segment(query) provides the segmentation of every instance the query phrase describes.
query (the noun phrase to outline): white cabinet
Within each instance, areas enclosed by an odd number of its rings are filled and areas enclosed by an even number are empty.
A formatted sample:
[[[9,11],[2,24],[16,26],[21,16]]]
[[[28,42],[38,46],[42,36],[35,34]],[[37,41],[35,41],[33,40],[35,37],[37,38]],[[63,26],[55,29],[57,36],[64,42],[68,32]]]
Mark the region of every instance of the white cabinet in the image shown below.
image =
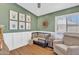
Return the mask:
[[[22,43],[21,33],[13,33],[13,49],[15,49],[19,47],[21,47]]]
[[[28,44],[30,39],[31,39],[31,32],[18,32],[14,33],[5,33],[4,36],[4,40],[10,51],[11,50],[12,50],[23,46]]]
[[[10,51],[11,50],[13,49],[13,34],[11,33],[5,33],[4,35],[3,33],[4,41],[8,47]]]
[[[22,34],[21,32],[22,40],[23,45],[27,45],[28,43],[28,42],[27,38],[28,40],[27,36],[27,32],[23,32]]]
[[[27,39],[28,37],[27,41],[31,40],[31,32],[27,32]]]
[[[28,33],[26,32],[21,32],[19,33],[15,33],[13,34],[14,38],[13,36],[13,43],[14,41],[13,45],[14,49],[21,47],[28,44],[29,43],[28,40],[29,40],[28,37]],[[30,36],[29,35],[29,37],[30,37]]]

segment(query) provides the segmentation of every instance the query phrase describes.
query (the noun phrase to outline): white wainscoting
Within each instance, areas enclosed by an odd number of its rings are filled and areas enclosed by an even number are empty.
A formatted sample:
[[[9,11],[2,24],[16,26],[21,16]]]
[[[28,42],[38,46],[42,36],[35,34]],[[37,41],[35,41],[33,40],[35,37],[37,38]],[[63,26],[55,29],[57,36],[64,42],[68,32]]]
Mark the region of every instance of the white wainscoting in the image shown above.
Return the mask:
[[[10,51],[11,50],[12,50],[23,46],[28,44],[30,39],[31,39],[31,32],[18,32],[14,33],[4,33],[3,37],[4,35],[4,40]]]
[[[34,32],[37,32],[50,33],[56,38],[54,39],[61,39],[63,36],[62,32],[61,34],[53,32],[45,31],[31,31],[29,32],[21,32],[9,33],[5,33],[3,34],[4,38],[4,40],[10,51],[18,48],[24,46],[28,44],[31,39],[31,35],[32,36],[31,34]]]

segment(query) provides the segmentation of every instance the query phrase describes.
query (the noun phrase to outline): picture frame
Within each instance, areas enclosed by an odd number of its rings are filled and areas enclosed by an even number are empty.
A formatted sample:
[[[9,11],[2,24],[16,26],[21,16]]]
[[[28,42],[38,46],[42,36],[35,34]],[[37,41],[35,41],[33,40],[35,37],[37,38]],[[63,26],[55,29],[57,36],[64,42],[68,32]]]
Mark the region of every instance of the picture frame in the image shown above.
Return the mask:
[[[31,23],[26,23],[26,30],[30,30],[31,28]]]
[[[26,22],[31,22],[31,16],[27,15],[26,16]]]
[[[25,14],[19,13],[19,21],[25,21]]]
[[[11,10],[10,11],[10,20],[18,20],[18,12]]]
[[[49,27],[48,26],[48,20],[45,20],[42,22],[42,26],[45,28]]]
[[[25,30],[25,22],[19,22],[19,30]]]
[[[9,26],[10,30],[17,30],[18,28],[18,22],[16,21],[10,21],[10,28]]]

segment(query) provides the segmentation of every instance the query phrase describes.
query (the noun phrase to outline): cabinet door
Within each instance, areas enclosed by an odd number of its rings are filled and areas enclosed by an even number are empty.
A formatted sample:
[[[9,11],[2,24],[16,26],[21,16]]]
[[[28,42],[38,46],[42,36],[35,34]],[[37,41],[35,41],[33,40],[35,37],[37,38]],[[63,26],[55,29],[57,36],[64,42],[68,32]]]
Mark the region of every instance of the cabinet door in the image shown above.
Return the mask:
[[[31,40],[31,32],[27,32],[27,41]]]
[[[28,40],[27,35],[27,34],[28,33],[24,32],[20,34],[22,34],[22,45],[27,45],[28,43],[27,38]]]
[[[3,37],[5,44],[6,42],[7,47],[8,45],[9,50],[13,50],[13,34],[11,33],[7,33],[3,34],[4,39]]]
[[[31,33],[27,32],[21,32],[17,33],[13,33],[13,49],[15,49],[23,46],[28,44],[30,39],[31,39]]]
[[[22,46],[22,40],[21,33],[14,33],[13,36],[13,43],[14,49],[18,48]]]
[[[31,32],[25,32],[21,33],[22,35],[22,43],[23,45],[27,45],[31,39]]]

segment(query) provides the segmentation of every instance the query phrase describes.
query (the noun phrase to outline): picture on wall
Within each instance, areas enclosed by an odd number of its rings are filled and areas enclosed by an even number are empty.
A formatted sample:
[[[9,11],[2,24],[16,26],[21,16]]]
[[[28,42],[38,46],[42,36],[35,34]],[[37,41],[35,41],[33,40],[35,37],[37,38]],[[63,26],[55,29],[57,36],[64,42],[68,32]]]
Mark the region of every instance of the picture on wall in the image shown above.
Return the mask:
[[[10,21],[10,30],[17,30],[18,24],[18,22],[16,21]]]
[[[25,21],[25,14],[19,13],[19,21]]]
[[[18,12],[11,10],[10,11],[10,20],[18,20]]]
[[[26,23],[26,30],[30,30],[31,28],[31,23]]]
[[[44,28],[47,28],[48,26],[48,21],[46,20],[44,20],[42,24]]]
[[[19,22],[19,29],[21,30],[25,30],[25,22]]]
[[[26,22],[31,22],[31,16],[27,15],[26,16]]]

